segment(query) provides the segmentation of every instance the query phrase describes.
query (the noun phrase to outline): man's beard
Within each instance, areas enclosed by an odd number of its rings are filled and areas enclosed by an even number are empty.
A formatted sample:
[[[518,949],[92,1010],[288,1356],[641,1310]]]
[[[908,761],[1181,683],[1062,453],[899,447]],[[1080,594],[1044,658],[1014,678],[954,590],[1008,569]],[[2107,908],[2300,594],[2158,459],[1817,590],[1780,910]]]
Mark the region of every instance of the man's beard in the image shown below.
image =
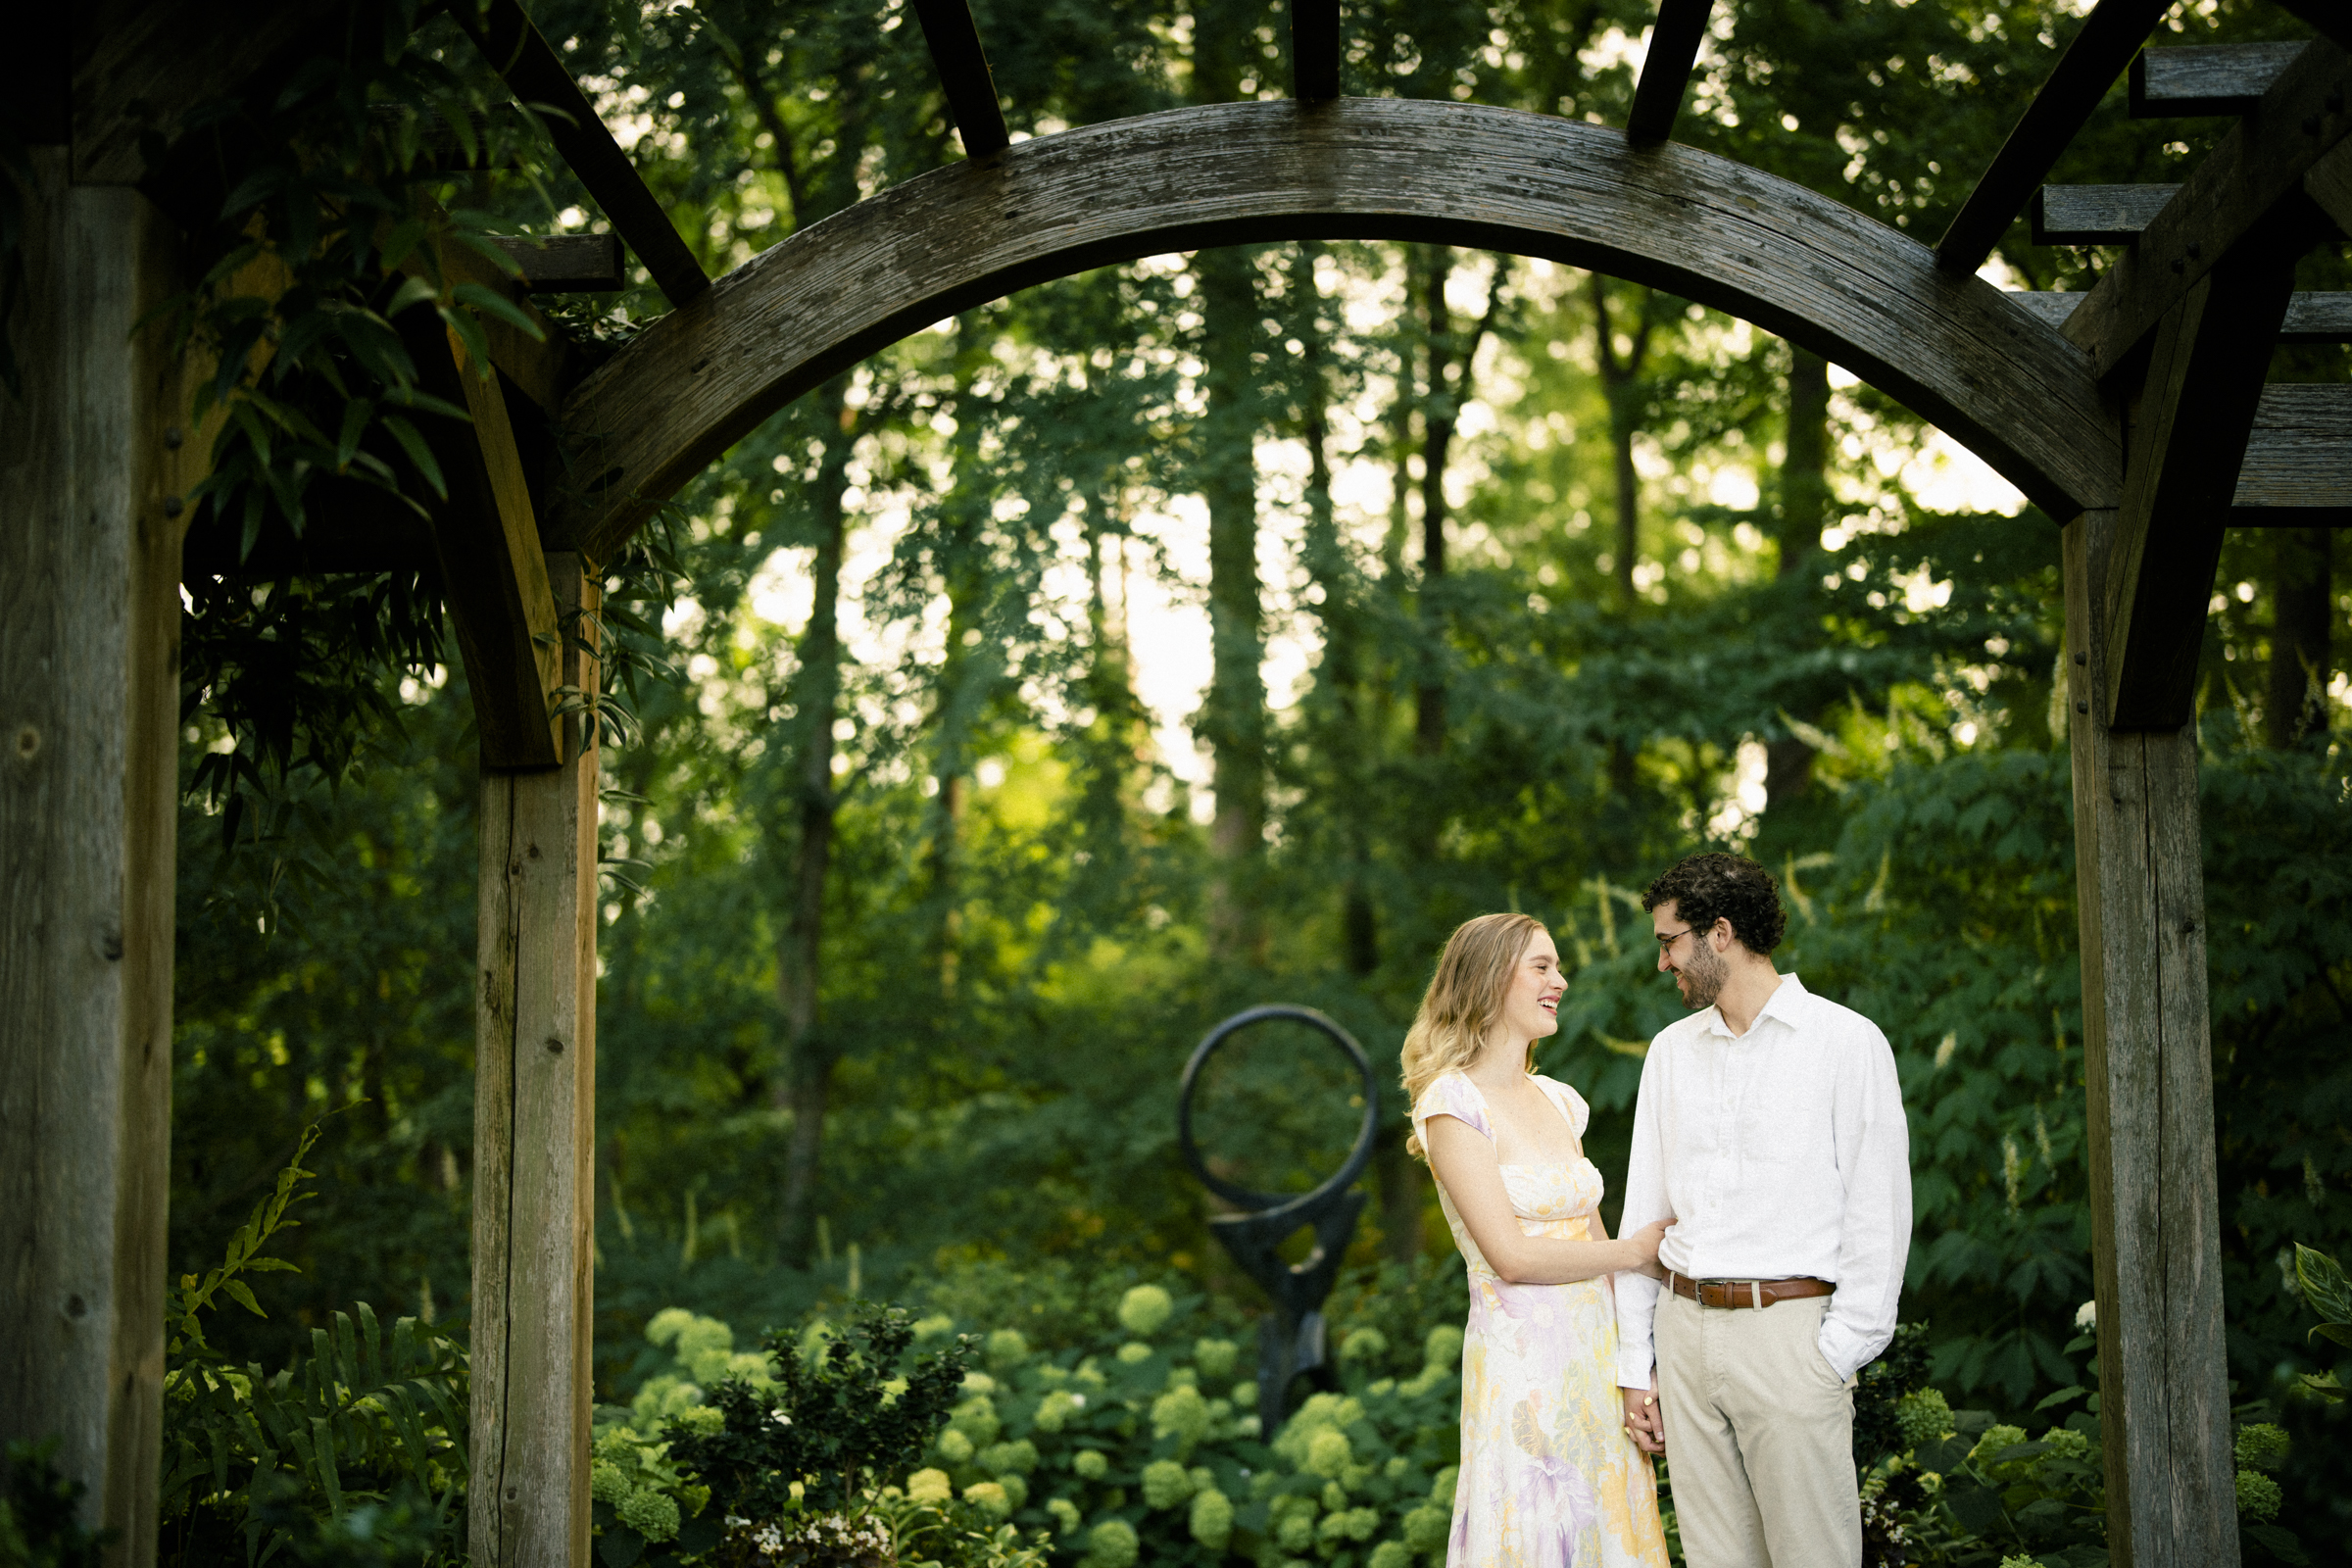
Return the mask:
[[[1686,1002],[1690,1010],[1700,1010],[1714,1004],[1718,999],[1728,973],[1728,966],[1720,956],[1705,941],[1694,941],[1692,957],[1679,968],[1679,975],[1687,983]]]

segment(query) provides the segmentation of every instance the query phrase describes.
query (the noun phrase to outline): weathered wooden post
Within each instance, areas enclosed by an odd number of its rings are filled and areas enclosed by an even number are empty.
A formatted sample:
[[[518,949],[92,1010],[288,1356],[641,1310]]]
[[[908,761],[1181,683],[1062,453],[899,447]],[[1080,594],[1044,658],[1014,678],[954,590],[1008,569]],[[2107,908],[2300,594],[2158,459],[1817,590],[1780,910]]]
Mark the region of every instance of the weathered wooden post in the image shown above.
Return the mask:
[[[2120,524],[2117,512],[2090,511],[2065,529],[2066,626],[2102,1424],[2110,1546],[2119,1568],[2206,1568],[2239,1561],[2224,1320],[2194,726],[2121,732],[2108,725],[2109,581]]]
[[[187,401],[162,331],[137,325],[176,289],[176,235],[144,196],[125,184],[78,184],[67,146],[30,149],[20,302],[4,328],[23,371],[21,392],[0,391],[0,1439],[59,1439],[59,1467],[87,1486],[86,1522],[118,1531],[110,1562],[150,1563],[156,1544],[169,1161],[181,501],[206,443],[180,430]]]
[[[598,753],[594,713],[564,718],[561,766],[531,771],[483,770],[480,793],[476,1098],[473,1204],[470,1555],[483,1568],[584,1568],[588,1560],[591,1383]],[[595,623],[602,583],[581,556],[559,553],[546,556],[548,584],[564,632],[560,685],[596,691]]]

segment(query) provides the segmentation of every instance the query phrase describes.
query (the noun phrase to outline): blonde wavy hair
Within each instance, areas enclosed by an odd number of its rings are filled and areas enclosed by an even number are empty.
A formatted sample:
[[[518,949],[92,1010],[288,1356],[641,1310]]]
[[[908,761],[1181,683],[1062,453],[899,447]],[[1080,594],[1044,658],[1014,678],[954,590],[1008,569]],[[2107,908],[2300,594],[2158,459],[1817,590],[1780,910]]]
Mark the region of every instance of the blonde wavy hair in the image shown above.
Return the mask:
[[[1498,1019],[1512,973],[1535,934],[1544,930],[1542,922],[1527,914],[1501,913],[1476,917],[1458,926],[1448,939],[1400,1052],[1403,1087],[1408,1109],[1443,1073],[1467,1067],[1478,1055],[1489,1028]],[[1413,1157],[1427,1159],[1418,1133],[1407,1138],[1406,1149]]]

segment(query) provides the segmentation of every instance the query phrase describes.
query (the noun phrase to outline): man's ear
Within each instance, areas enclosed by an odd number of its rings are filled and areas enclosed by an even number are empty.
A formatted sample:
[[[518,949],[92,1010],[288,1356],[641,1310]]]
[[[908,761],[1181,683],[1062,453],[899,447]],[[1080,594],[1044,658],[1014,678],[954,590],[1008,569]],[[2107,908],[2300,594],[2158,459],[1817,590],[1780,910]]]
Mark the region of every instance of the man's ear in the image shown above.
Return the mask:
[[[1720,937],[1721,941],[1717,945],[1717,951],[1726,955],[1737,940],[1737,933],[1727,916],[1720,916],[1708,933],[1710,940]]]

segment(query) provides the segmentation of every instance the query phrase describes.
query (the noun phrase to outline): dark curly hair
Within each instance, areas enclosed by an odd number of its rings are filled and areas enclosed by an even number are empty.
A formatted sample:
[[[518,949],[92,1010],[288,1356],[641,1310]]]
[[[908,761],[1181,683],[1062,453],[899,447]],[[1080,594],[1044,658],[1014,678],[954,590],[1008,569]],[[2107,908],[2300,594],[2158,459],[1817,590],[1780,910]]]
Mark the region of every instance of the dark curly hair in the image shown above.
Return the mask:
[[[1763,866],[1745,858],[1722,853],[1704,853],[1684,858],[1651,883],[1642,900],[1645,912],[1672,902],[1685,924],[1701,932],[1711,929],[1719,918],[1728,918],[1740,943],[1758,956],[1770,954],[1784,937],[1787,921],[1774,879]]]

